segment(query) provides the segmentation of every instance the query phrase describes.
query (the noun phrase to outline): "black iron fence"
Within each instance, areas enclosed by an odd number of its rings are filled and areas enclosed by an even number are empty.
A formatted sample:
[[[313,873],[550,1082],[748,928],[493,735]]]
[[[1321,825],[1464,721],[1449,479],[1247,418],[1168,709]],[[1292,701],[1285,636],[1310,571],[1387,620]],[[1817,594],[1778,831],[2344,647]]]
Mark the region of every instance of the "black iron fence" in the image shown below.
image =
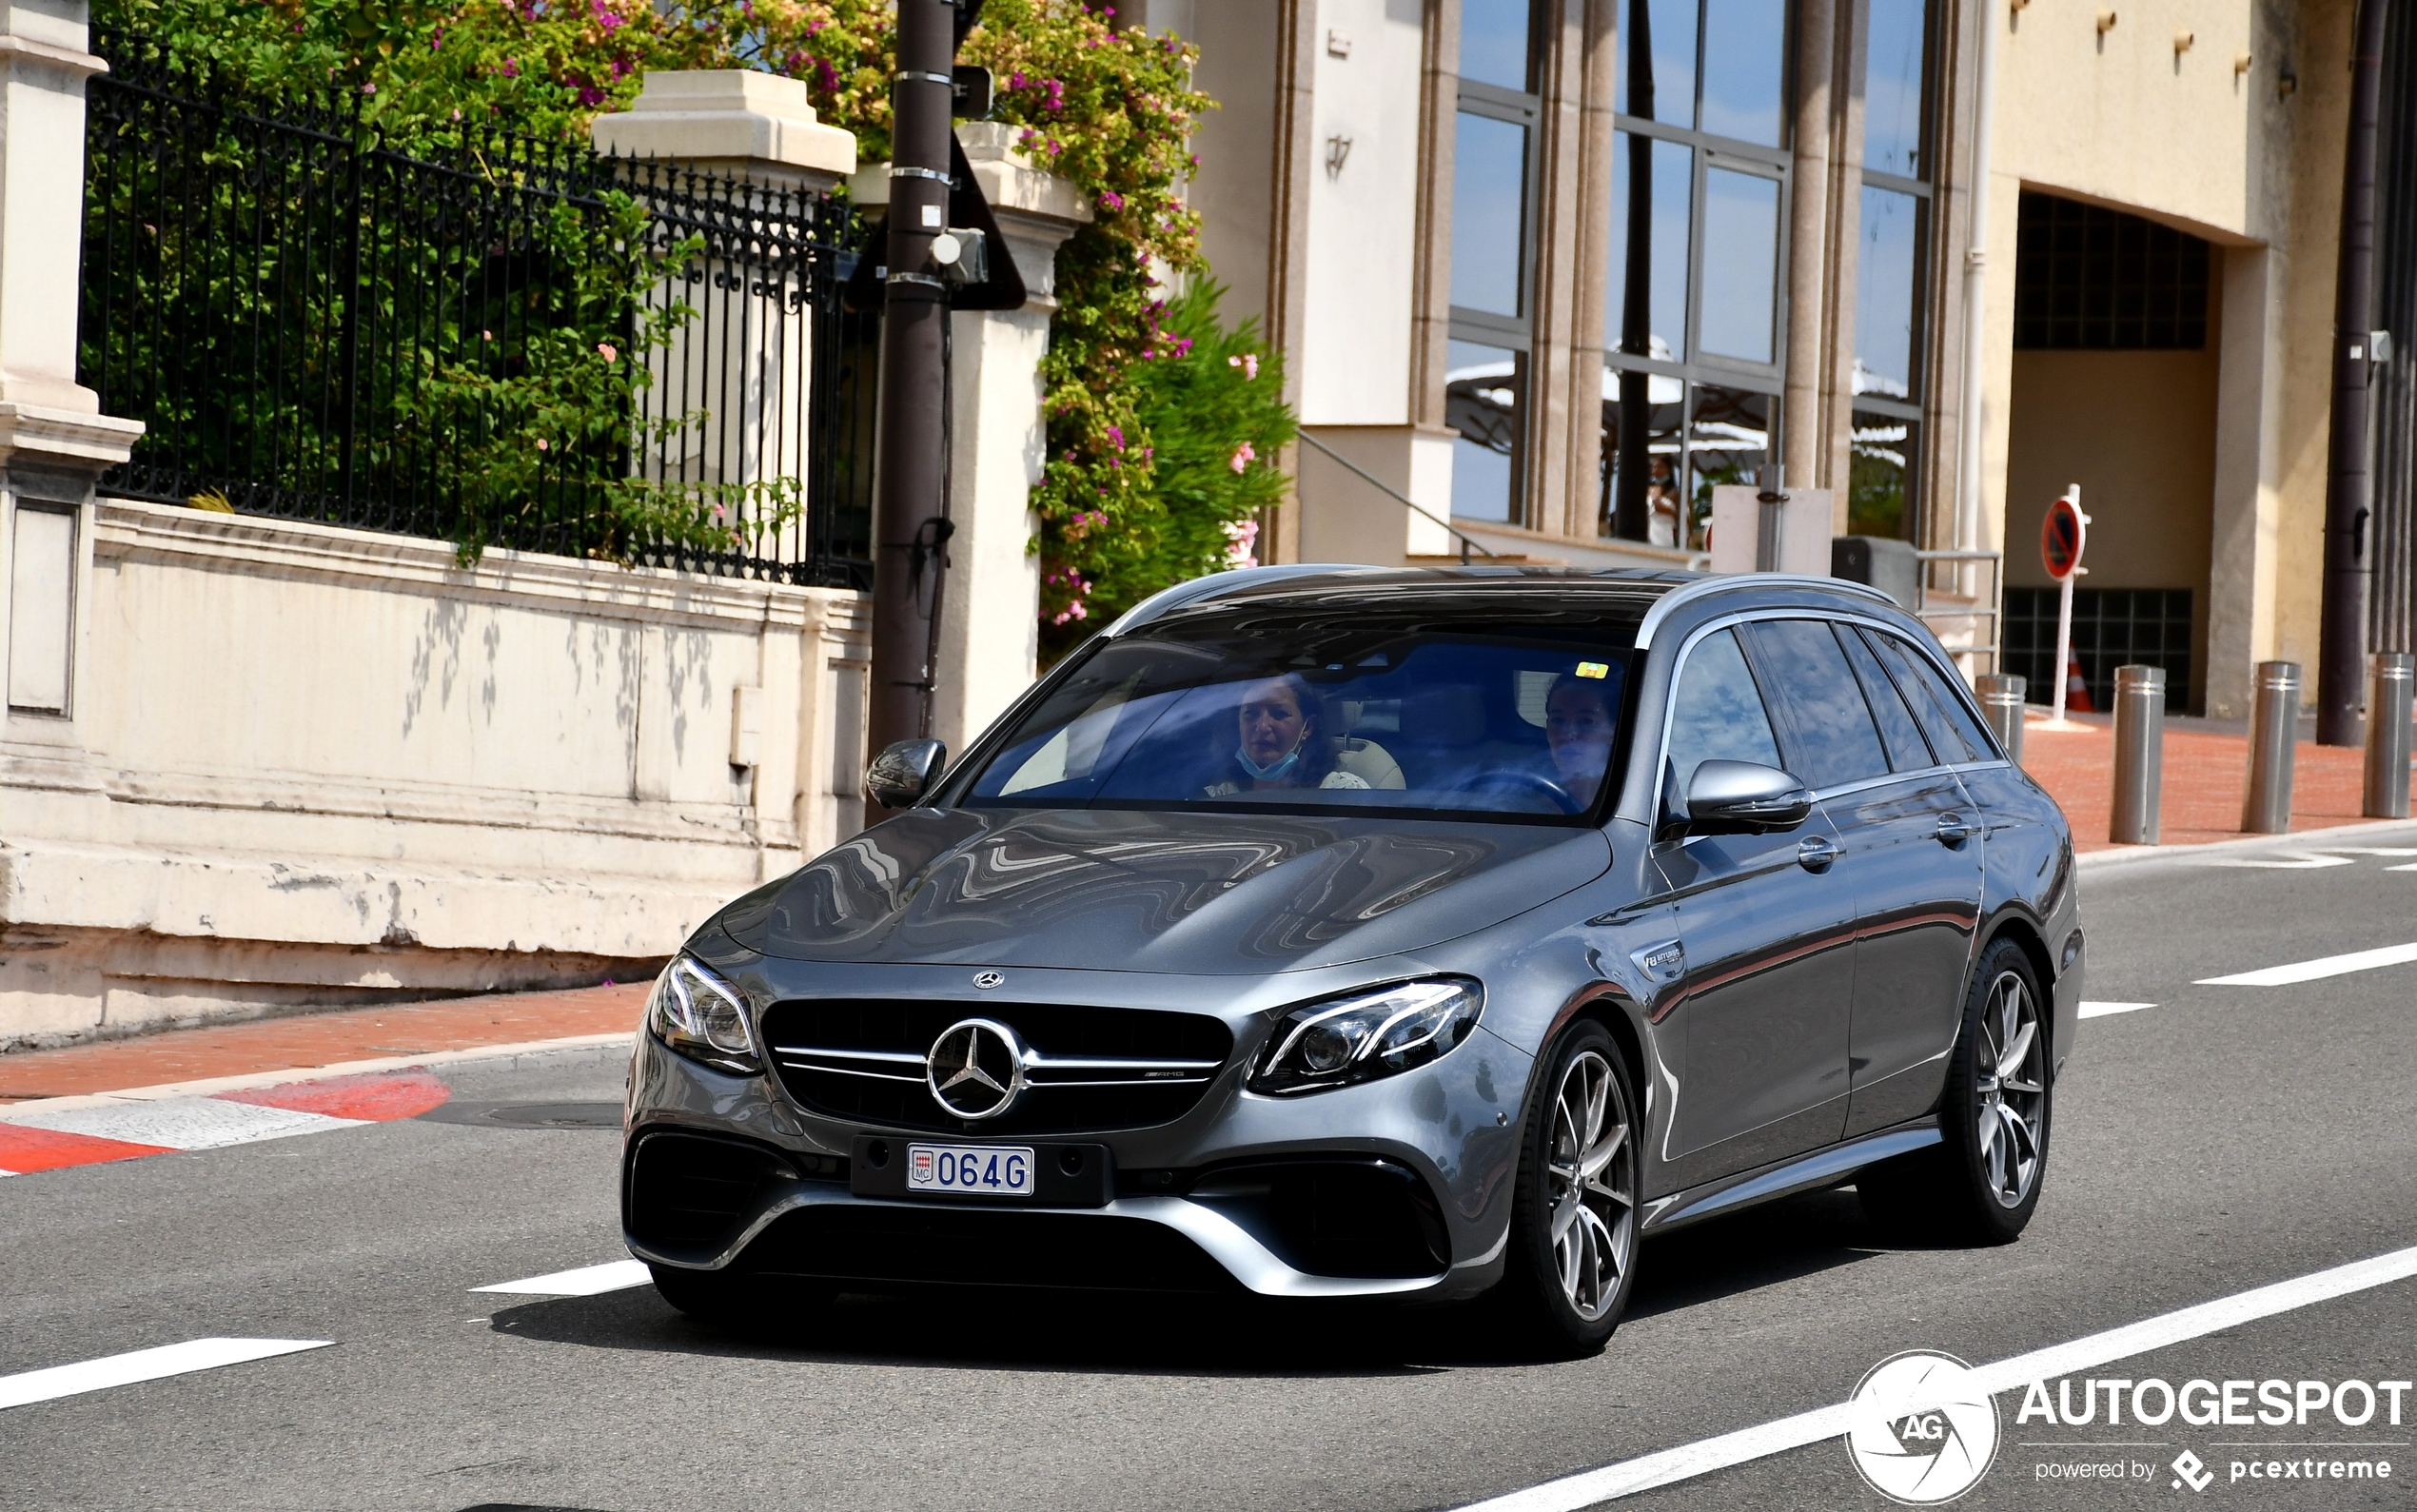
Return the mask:
[[[825,196],[765,187],[501,135],[466,133],[459,146],[406,153],[380,142],[344,100],[265,100],[124,36],[96,39],[112,70],[89,83],[80,374],[110,413],[144,421],[147,433],[102,486],[123,496],[453,540],[807,583],[869,587],[874,317],[844,310],[839,265],[850,229],[844,206]]]

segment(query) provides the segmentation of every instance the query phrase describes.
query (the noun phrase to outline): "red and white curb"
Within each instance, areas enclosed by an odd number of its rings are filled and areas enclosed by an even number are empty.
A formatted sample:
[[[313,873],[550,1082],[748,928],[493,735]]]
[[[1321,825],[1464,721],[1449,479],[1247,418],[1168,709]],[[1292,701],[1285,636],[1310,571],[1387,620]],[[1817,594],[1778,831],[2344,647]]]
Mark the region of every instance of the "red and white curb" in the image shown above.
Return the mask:
[[[0,1177],[184,1150],[197,1150],[415,1117],[446,1102],[450,1090],[426,1067],[629,1043],[625,1032],[490,1046],[332,1065],[307,1072],[286,1070],[0,1106]]]
[[[19,1174],[182,1150],[205,1149],[418,1116],[442,1104],[451,1095],[443,1081],[423,1070],[316,1079],[206,1095],[120,1101],[95,1106],[0,1110],[0,1174]]]

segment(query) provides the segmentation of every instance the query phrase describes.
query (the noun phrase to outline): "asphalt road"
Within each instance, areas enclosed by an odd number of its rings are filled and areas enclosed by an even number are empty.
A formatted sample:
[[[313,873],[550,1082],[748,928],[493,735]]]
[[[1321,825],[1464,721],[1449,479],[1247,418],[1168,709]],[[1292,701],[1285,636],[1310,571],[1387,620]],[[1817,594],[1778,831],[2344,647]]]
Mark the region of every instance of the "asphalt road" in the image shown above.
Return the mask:
[[[1916,1347],[1985,1364],[2417,1243],[2417,962],[2273,988],[2194,986],[2196,980],[2417,939],[2415,851],[2299,870],[2159,859],[2088,873],[2089,998],[2157,1005],[2088,1021],[2061,1085],[2045,1201],[2021,1242],[1995,1249],[1892,1248],[1865,1227],[1851,1191],[1810,1195],[1650,1243],[1632,1316],[1598,1359],[1539,1365],[1499,1348],[1481,1316],[1106,1306],[1080,1298],[844,1299],[833,1313],[754,1336],[713,1332],[675,1315],[646,1288],[551,1300],[472,1293],[472,1287],[619,1258],[614,1193],[617,1133],[608,1128],[524,1129],[461,1121],[483,1103],[605,1103],[619,1095],[621,1058],[593,1051],[446,1068],[456,1101],[441,1116],[0,1181],[0,1376],[211,1335],[333,1341],[329,1347],[0,1410],[0,1508],[1447,1508],[1840,1402],[1879,1360]],[[2401,1424],[2209,1426],[2019,1423],[2007,1393],[1995,1465],[1960,1506],[2128,1507],[2201,1501],[2262,1506],[2417,1506],[2417,1392],[2404,1398]],[[2131,1380],[2407,1380],[2417,1376],[2417,1280],[2402,1280],[2198,1337],[2084,1373]],[[1635,1506],[1885,1507],[1830,1439],[1634,1496]],[[2292,1457],[2386,1459],[2388,1482],[2232,1481],[2230,1465]],[[2216,1477],[2193,1492],[2166,1468],[2187,1448]],[[2121,1461],[2127,1480],[2042,1480]],[[2417,830],[2356,843],[2417,848]]]

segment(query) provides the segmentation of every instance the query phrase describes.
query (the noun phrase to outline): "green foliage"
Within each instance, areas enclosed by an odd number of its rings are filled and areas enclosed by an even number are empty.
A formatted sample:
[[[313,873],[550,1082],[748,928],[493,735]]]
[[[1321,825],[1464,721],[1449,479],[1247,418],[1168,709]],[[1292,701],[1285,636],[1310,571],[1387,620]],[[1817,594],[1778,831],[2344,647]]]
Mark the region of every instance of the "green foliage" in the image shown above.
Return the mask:
[[[1043,366],[1048,464],[1033,496],[1045,578],[1043,621],[1056,631],[1218,562],[1226,525],[1282,493],[1269,459],[1291,432],[1267,367],[1248,401],[1202,381],[1194,397],[1218,401],[1196,417],[1160,395],[1185,386],[1157,376],[1176,342],[1267,360],[1254,335],[1217,327],[1213,295],[1164,304],[1162,280],[1204,276],[1196,216],[1180,200],[1193,122],[1212,103],[1190,84],[1195,49],[1113,23],[1113,10],[1071,0],[991,0],[961,55],[992,69],[999,85],[994,118],[1013,126],[1033,163],[1076,184],[1095,211],[1059,253],[1051,343]],[[96,0],[96,23],[154,37],[179,55],[210,61],[263,88],[343,91],[374,131],[402,146],[451,144],[476,127],[574,139],[599,111],[627,108],[645,69],[755,68],[805,80],[821,119],[855,132],[864,162],[889,154],[893,5],[882,0]],[[548,358],[506,391],[484,385],[478,397],[526,422],[585,436],[600,412],[570,393],[609,400],[609,386],[578,388],[572,378],[590,367]],[[1166,473],[1175,455],[1229,458],[1247,442],[1261,459],[1228,486],[1202,467]]]
[[[1096,626],[1160,588],[1224,568],[1254,564],[1259,514],[1282,501],[1287,483],[1273,458],[1295,435],[1294,418],[1283,402],[1280,361],[1261,340],[1254,322],[1228,330],[1218,318],[1223,287],[1203,276],[1159,310],[1130,386],[1136,431],[1109,441],[1149,475],[1148,486],[1095,496],[1096,506],[1076,511],[1054,535],[1055,557],[1047,570],[1044,650],[1060,655]]]

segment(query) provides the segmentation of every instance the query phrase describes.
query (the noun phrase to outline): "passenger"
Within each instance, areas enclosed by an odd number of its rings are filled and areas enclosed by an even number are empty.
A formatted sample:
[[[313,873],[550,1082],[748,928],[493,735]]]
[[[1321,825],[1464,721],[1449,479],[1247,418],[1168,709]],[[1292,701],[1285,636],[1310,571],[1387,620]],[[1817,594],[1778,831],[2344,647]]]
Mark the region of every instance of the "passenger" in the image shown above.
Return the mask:
[[[1611,707],[1604,681],[1562,676],[1554,682],[1546,698],[1546,734],[1552,758],[1562,785],[1582,808],[1592,804],[1606,771],[1617,722],[1616,711]]]
[[[1297,677],[1287,675],[1252,683],[1246,688],[1238,711],[1238,745],[1224,777],[1206,786],[1203,795],[1216,797],[1267,789],[1368,789],[1366,779],[1335,766],[1334,744],[1326,730],[1322,698]]]

